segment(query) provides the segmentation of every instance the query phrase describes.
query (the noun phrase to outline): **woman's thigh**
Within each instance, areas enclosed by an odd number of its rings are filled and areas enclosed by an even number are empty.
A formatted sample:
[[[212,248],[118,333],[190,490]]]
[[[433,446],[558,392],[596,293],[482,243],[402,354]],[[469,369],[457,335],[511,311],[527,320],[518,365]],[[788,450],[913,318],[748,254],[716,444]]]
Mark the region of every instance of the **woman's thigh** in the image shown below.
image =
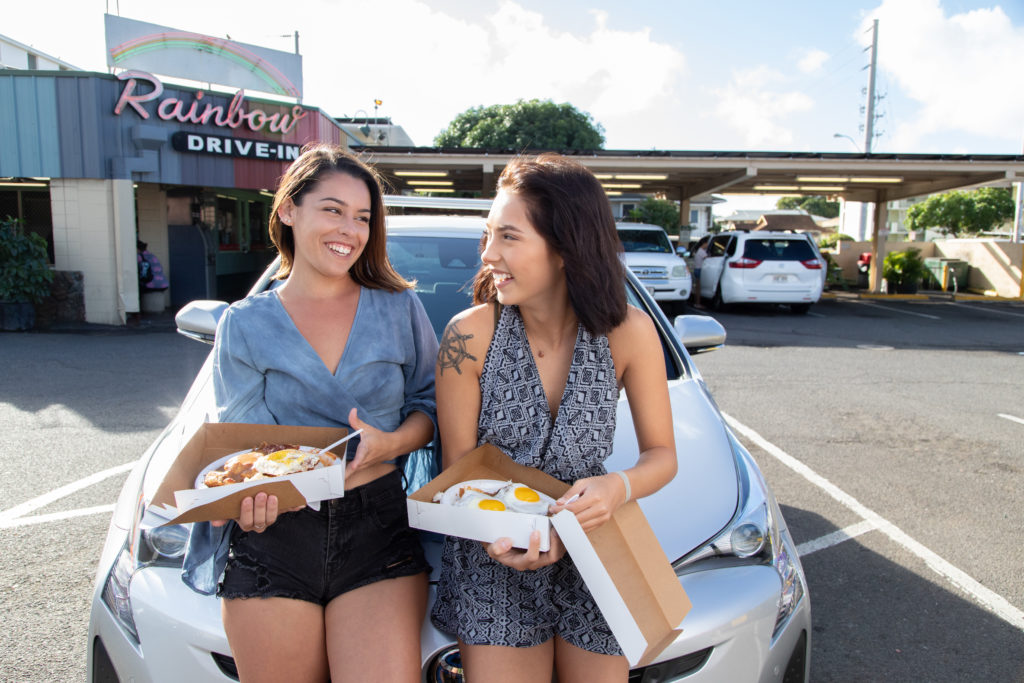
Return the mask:
[[[553,680],[554,638],[536,646],[523,648],[485,645],[468,645],[459,640],[459,646],[467,683],[521,683],[525,681],[540,683],[546,683]]]
[[[330,664],[331,678],[334,682],[363,681],[419,681],[421,676],[420,634],[426,610],[427,592],[427,577],[424,572],[416,575],[378,581],[347,592],[331,600],[325,610],[327,652]]]
[[[559,683],[623,683],[628,680],[629,666],[625,657],[591,652],[573,645],[557,635],[554,639],[555,662]]]
[[[224,599],[221,603],[224,628],[243,683],[287,681],[321,683],[327,679],[328,671],[324,632],[324,609],[315,603],[285,598],[266,598]]]

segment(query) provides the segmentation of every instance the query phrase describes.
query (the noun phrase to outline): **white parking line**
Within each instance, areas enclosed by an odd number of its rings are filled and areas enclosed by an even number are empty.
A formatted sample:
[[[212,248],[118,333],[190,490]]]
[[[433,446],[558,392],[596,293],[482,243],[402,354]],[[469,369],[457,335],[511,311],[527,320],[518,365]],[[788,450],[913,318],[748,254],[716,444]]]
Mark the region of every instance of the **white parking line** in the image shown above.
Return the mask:
[[[867,520],[863,520],[855,524],[801,544],[797,548],[797,553],[802,558],[817,551],[829,548],[873,530],[877,528],[873,523]]]
[[[821,318],[827,317],[826,315],[819,313],[811,311],[807,311],[806,315],[814,317],[823,317]]]
[[[1022,424],[1024,424],[1024,418],[1016,417],[1011,415],[1005,414],[997,414],[999,417]]]
[[[0,511],[0,529],[8,522],[35,510],[46,506],[64,497],[108,478],[129,471],[136,463],[130,462],[117,466],[93,474],[58,488],[4,511]]]
[[[112,513],[115,506],[114,504],[103,505],[32,516],[0,520],[0,529],[12,528],[68,519],[95,514],[106,513]]]
[[[944,302],[948,305],[965,308],[967,308],[973,311],[981,311],[987,313],[991,313],[1024,318],[1024,314],[1011,312],[993,308],[988,305],[976,306],[969,306],[965,304],[957,302]]]
[[[941,317],[927,314],[904,310],[887,306],[864,301],[857,301],[856,303],[863,306],[872,307],[895,312],[910,315],[936,320],[941,320]]]
[[[805,464],[766,440],[753,430],[723,412],[723,418],[734,430],[756,444],[769,454],[870,523],[900,546],[924,561],[926,565],[961,590],[972,596],[975,600],[994,614],[1019,629],[1024,629],[1024,613],[1000,595],[989,589],[908,535],[893,524],[865,506]]]

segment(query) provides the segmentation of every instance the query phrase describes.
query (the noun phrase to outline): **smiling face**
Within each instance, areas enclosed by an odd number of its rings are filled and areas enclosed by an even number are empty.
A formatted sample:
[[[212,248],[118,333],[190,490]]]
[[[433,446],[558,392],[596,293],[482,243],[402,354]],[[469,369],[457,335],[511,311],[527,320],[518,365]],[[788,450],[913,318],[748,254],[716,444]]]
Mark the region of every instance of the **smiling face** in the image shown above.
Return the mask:
[[[542,298],[549,298],[565,290],[565,279],[562,259],[533,226],[528,215],[528,204],[518,195],[501,189],[494,200],[487,221],[484,250],[480,257],[493,281],[497,294],[498,301],[504,305],[523,305]]]
[[[348,277],[350,268],[359,258],[369,238],[371,214],[371,198],[369,189],[363,181],[347,174],[334,172],[323,176],[314,187],[302,196],[298,205],[288,198],[278,211],[281,222],[291,226],[294,234],[294,269],[310,270],[326,277]]]

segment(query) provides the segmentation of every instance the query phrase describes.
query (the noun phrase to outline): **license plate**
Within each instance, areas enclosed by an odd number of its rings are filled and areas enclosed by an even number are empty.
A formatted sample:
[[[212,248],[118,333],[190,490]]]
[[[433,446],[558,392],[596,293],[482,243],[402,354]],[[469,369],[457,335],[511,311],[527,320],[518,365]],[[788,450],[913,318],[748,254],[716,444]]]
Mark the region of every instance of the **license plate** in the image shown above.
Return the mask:
[[[773,278],[773,282],[780,283],[784,283],[788,281],[788,276],[786,275],[774,275]]]

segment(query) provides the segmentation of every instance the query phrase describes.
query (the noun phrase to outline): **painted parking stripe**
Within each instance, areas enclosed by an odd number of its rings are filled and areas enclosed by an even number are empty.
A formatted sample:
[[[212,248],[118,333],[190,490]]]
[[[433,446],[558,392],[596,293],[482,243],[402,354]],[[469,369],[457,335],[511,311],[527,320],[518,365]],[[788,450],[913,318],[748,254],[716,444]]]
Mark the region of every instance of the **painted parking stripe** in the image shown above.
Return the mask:
[[[867,520],[863,520],[855,524],[801,544],[797,548],[797,553],[802,558],[815,552],[829,548],[873,530],[877,528],[873,523]]]
[[[1004,598],[986,587],[908,535],[893,524],[862,504],[850,495],[800,461],[766,440],[756,432],[723,412],[723,417],[732,429],[751,441],[792,470],[873,525],[901,547],[924,561],[926,565],[961,590],[970,595],[980,604],[997,616],[1017,628],[1024,629],[1024,611],[1017,608]]]
[[[1012,312],[994,308],[989,305],[977,306],[969,306],[965,304],[957,302],[945,302],[947,305],[966,308],[972,311],[978,311],[1003,315],[1014,317],[1024,318],[1024,314]]]
[[[941,317],[912,311],[910,311],[865,301],[857,301],[856,303],[863,306],[866,306],[899,313],[903,314],[916,316],[934,320],[941,320]]]
[[[103,513],[109,514],[113,512],[115,505],[113,504],[102,505],[65,511],[22,517],[0,520],[0,529],[5,529],[32,525]]]
[[[1004,414],[996,414],[1000,417],[1017,423],[1024,424],[1024,418],[1017,417],[1012,415]]]
[[[48,505],[66,496],[95,484],[108,478],[128,471],[135,465],[134,461],[98,472],[58,488],[4,511],[0,511],[0,525]]]

